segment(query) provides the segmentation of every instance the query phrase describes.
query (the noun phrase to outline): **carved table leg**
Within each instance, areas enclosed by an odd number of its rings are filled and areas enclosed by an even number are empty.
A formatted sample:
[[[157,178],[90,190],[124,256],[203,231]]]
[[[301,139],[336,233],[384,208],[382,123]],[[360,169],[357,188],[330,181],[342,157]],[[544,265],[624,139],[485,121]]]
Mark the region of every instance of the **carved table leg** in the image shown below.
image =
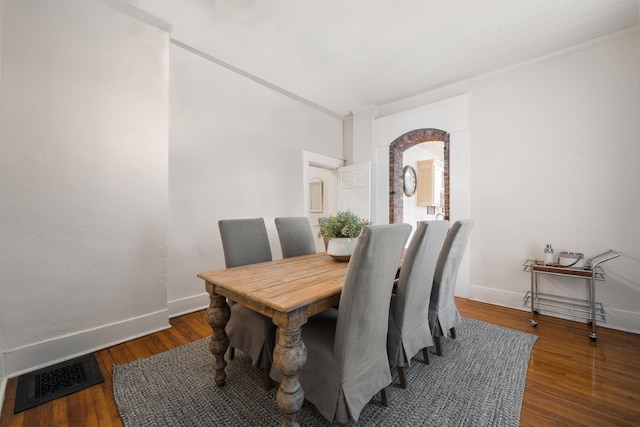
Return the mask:
[[[214,357],[215,381],[217,386],[224,385],[226,377],[224,370],[227,364],[224,358],[224,356],[229,346],[229,339],[225,331],[225,326],[230,318],[230,309],[225,297],[216,294],[210,291],[210,305],[206,312],[207,320],[213,331],[210,343],[209,348]]]
[[[302,405],[304,398],[304,393],[298,378],[298,373],[306,361],[306,348],[301,338],[301,325],[306,322],[306,316],[295,319],[297,313],[290,313],[288,318],[280,320],[278,316],[274,316],[274,321],[278,326],[278,340],[274,352],[274,365],[283,377],[277,393],[277,404],[283,416],[282,426],[300,426],[295,417]]]

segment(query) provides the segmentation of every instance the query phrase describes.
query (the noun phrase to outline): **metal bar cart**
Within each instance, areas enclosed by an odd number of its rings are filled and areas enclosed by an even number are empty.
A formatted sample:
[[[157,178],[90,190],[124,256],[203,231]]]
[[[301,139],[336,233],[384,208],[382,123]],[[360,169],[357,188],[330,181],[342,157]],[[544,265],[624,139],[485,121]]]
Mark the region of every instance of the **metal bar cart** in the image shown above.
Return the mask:
[[[592,325],[592,331],[589,337],[592,341],[597,341],[596,328],[597,321],[606,322],[606,315],[603,305],[595,300],[595,281],[605,281],[605,274],[600,264],[620,256],[617,252],[610,249],[592,256],[587,259],[584,267],[578,268],[560,266],[559,264],[545,264],[538,260],[525,260],[523,271],[531,272],[531,290],[524,296],[524,305],[531,307],[531,326],[538,326],[534,316],[541,311],[554,313],[576,318],[586,319],[588,324]],[[561,276],[587,280],[587,300],[578,299],[542,293],[538,291],[538,274]]]

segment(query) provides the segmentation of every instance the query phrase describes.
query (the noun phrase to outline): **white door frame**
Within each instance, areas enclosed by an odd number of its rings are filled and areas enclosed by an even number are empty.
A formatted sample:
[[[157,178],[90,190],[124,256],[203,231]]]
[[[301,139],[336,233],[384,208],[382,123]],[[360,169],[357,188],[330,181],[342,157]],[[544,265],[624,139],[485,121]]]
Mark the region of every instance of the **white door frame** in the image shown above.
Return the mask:
[[[344,165],[344,160],[323,155],[303,150],[302,151],[302,181],[304,206],[303,207],[306,216],[310,209],[310,203],[309,182],[310,178],[308,171],[308,166],[313,166],[336,170]]]

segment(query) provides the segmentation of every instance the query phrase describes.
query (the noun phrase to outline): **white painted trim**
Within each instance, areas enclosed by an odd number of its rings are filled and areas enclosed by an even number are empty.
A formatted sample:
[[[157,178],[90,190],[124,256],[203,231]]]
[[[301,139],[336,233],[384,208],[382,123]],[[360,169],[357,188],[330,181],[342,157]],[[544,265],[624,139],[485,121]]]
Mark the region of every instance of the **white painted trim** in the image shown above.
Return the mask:
[[[171,318],[190,313],[207,308],[209,303],[209,297],[208,293],[204,292],[203,293],[175,300],[168,301],[168,308],[169,318]]]
[[[344,115],[330,110],[307,99],[286,90],[232,65],[210,55],[187,44],[174,38],[170,38],[170,43],[194,54],[202,58],[225,68],[235,73],[273,90],[281,94],[317,110],[332,117],[339,119],[343,119]]]
[[[6,376],[2,376],[2,380],[0,383],[0,413],[2,413],[3,406],[6,389],[7,381],[8,378]]]
[[[472,285],[470,287],[469,299],[475,300],[501,306],[520,309],[523,305],[523,293],[521,292],[509,291]]]
[[[0,376],[1,380],[0,385],[0,415],[2,412],[2,410],[7,381],[4,352],[2,350],[2,327],[1,322],[2,320],[0,316]],[[3,0],[0,0],[0,12],[2,9],[1,7]]]
[[[3,354],[5,361],[6,376],[10,378],[74,358],[127,341],[156,332],[170,328],[168,321],[167,310],[165,309],[141,316],[62,336],[16,348],[4,350]]]
[[[471,92],[464,92],[462,94],[433,101],[418,107],[406,109],[402,107],[413,99],[418,99],[424,94],[419,94],[377,107],[377,115],[374,119],[378,119],[391,116],[395,116],[402,117],[402,115],[411,114],[425,110],[437,108],[443,105],[465,100],[471,99],[475,93]]]
[[[123,2],[119,0],[96,0],[106,6],[118,11],[132,18],[157,28],[170,34],[172,30],[172,24],[168,23],[157,17],[145,11]]]
[[[468,299],[495,305],[526,311],[530,311],[530,308],[524,306],[523,303],[524,292],[507,291],[479,286],[471,286],[471,295]],[[640,329],[635,325],[640,325],[640,312],[634,312],[607,307],[606,306],[607,318],[607,323],[601,322],[597,323],[597,328],[605,328],[627,332],[636,334],[640,334]],[[546,316],[554,317],[572,321],[577,319],[552,313],[540,313]]]
[[[305,167],[308,165],[322,167],[332,169],[336,169],[340,167],[344,166],[344,160],[308,151],[304,150],[302,152],[303,156],[303,160],[305,163]]]
[[[570,46],[526,60],[513,64],[472,77],[462,81],[467,83],[476,80],[488,78],[520,68],[543,62],[553,58],[563,56],[611,41],[640,31],[640,25],[623,30]]]
[[[489,78],[518,69],[546,61],[551,59],[583,50],[603,43],[630,35],[640,31],[640,25],[570,46],[526,60],[470,77],[426,88],[415,93],[403,96],[397,99],[389,100],[377,107],[378,114],[376,119],[404,112],[413,110],[415,105],[429,105],[440,104],[440,100],[432,101],[430,98],[433,93],[449,88],[466,88],[470,84],[475,81]],[[453,100],[458,97],[455,96],[449,99]]]

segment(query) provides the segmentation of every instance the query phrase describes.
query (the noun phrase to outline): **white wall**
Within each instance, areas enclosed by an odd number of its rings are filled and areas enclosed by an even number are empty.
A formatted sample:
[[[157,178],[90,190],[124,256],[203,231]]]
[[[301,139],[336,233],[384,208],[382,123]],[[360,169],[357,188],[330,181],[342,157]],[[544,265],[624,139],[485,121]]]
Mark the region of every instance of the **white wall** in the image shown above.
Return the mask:
[[[607,282],[597,284],[597,299],[606,306],[608,327],[640,332],[640,229],[634,226],[640,206],[636,184],[640,179],[640,143],[640,35],[636,30],[498,72],[378,108],[375,130],[376,155],[379,172],[376,176],[378,188],[387,188],[388,144],[408,130],[430,127],[451,132],[451,214],[453,220],[469,215],[476,222],[470,242],[470,297],[522,309],[522,298],[530,285],[529,275],[521,271],[526,258],[541,258],[545,243],[551,243],[557,251],[578,251],[590,255],[612,247],[624,255],[606,264]],[[585,284],[569,279],[543,279],[544,291],[585,298]],[[388,202],[385,191],[378,191],[378,218],[387,218]],[[473,93],[467,104],[453,95]]]
[[[3,324],[2,317],[3,319],[1,304],[0,307],[0,414],[2,410],[4,393],[5,393],[7,379],[5,369],[5,360],[3,338]],[[2,75],[3,41],[4,15],[5,0],[0,0],[0,95],[2,92]],[[0,146],[2,146],[2,134],[0,131]]]
[[[197,273],[225,267],[217,221],[224,218],[264,217],[267,226],[274,259],[282,256],[273,219],[278,216],[305,216],[303,150],[339,158],[342,154],[342,121],[310,107],[227,69],[188,49],[171,45],[171,96],[169,188],[170,194],[169,255],[168,295],[171,315],[207,306],[209,302],[202,280],[195,277]]]
[[[0,105],[0,259],[0,306],[5,374],[9,376],[168,326],[166,286],[167,263],[168,63],[169,38],[166,32],[126,16],[98,2],[81,0],[61,0],[54,2],[31,0],[8,0],[4,3]]]
[[[342,155],[342,121],[184,49],[169,44],[169,24],[117,1],[61,0],[57,2],[1,0],[3,5],[0,83],[0,223],[0,270],[4,273],[0,288],[0,375],[11,376],[167,327],[169,316],[205,306],[209,302],[196,273],[225,266],[216,223],[221,218],[264,216],[269,228],[275,258],[281,254],[272,218],[304,214],[303,149],[339,159]]]
[[[609,326],[640,332],[640,229],[636,226],[640,204],[637,185],[640,180],[640,34],[636,32],[541,62],[472,82],[474,95],[471,101],[472,155],[471,191],[472,214],[477,221],[473,234],[472,260],[473,294],[478,298],[509,305],[517,305],[529,285],[529,277],[521,271],[520,264],[527,258],[541,258],[545,243],[551,243],[556,251],[576,251],[591,255],[611,247],[625,255],[604,265],[609,280],[597,285],[597,298],[606,306]],[[580,282],[556,279],[543,290],[553,293],[564,293],[585,298],[584,287]]]

